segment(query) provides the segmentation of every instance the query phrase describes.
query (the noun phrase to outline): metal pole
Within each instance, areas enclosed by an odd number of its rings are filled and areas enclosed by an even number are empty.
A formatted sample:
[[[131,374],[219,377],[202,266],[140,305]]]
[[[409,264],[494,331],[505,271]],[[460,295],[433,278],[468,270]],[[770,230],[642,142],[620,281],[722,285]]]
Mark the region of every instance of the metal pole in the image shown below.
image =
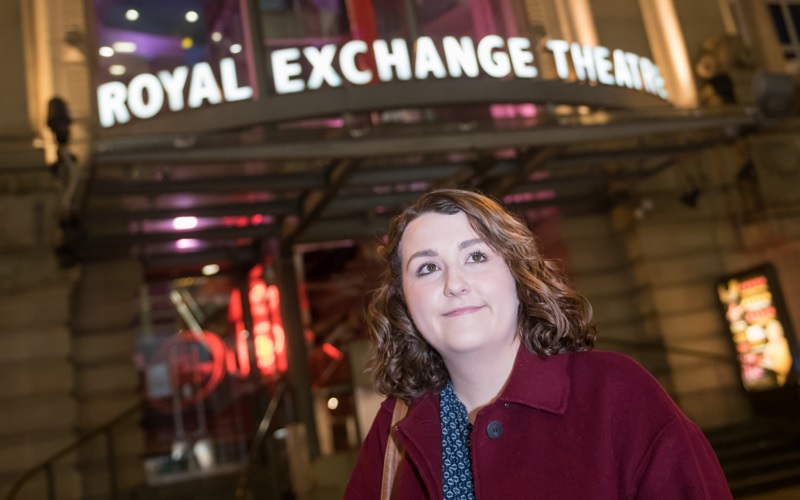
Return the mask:
[[[403,1],[409,37],[410,40],[416,40],[419,36],[419,28],[417,14],[417,6],[415,0],[405,0]]]
[[[252,387],[251,398],[253,423],[258,422],[262,416],[265,408],[263,389],[261,379],[261,373],[258,364],[258,359],[256,354],[254,325],[249,295],[250,290],[249,273],[249,267],[240,273],[237,284],[239,288],[243,324],[246,332],[247,347],[250,370],[248,377],[250,383]]]
[[[109,488],[110,498],[113,500],[117,500],[118,487],[117,483],[115,451],[113,433],[111,429],[106,430],[106,443],[107,463],[109,475]]]
[[[319,454],[319,445],[315,422],[310,375],[308,365],[308,355],[305,343],[298,293],[298,288],[291,246],[275,242],[274,252],[276,264],[278,286],[280,293],[281,314],[287,341],[288,355],[288,380],[295,407],[297,420],[305,425],[310,457],[315,459]]]
[[[247,334],[248,355],[250,366],[250,372],[249,376],[252,382],[256,387],[260,385],[260,374],[257,362],[257,358],[255,349],[254,326],[249,295],[250,290],[249,281],[249,269],[245,269],[238,279],[242,314],[242,321]],[[258,417],[261,416],[259,411]]]
[[[45,468],[46,481],[47,483],[48,500],[55,500],[56,496],[55,495],[55,489],[53,467],[51,462]]]

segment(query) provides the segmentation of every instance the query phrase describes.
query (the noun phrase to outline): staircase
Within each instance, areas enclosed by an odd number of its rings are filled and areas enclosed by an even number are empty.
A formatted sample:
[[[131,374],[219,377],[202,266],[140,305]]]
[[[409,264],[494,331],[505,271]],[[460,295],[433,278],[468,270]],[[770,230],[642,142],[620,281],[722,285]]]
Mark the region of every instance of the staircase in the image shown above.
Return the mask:
[[[705,432],[719,459],[734,497],[739,498],[750,497],[757,494],[776,493],[769,498],[799,498],[795,496],[781,496],[777,490],[795,487],[800,491],[800,419],[791,419],[785,418],[761,418]]]
[[[291,492],[288,477],[283,477],[287,471],[281,471],[262,464],[252,470],[244,499],[249,500],[267,499],[282,500],[338,500],[342,498],[345,486],[356,457],[356,452],[340,452],[333,455],[318,457],[313,464],[313,478],[306,478],[314,484],[307,493],[295,494]],[[209,475],[189,481],[155,487],[151,486],[142,486],[131,495],[131,500],[238,500],[235,493],[241,470],[223,474]]]

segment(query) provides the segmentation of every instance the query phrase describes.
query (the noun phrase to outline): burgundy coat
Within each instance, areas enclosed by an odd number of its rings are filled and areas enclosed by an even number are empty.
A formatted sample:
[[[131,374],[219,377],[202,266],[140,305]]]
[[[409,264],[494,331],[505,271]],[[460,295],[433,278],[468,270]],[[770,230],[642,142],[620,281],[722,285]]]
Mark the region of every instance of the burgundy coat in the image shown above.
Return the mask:
[[[686,417],[659,384],[640,364],[620,354],[598,351],[557,355],[541,358],[521,347],[508,383],[497,401],[479,410],[474,423],[471,445],[476,499],[727,499],[732,498],[717,458],[702,432]],[[394,434],[406,452],[397,472],[393,499],[442,499],[441,434],[438,393],[415,399],[405,419],[394,428]],[[383,459],[395,400],[384,401],[364,442],[343,498],[368,500],[379,499]]]

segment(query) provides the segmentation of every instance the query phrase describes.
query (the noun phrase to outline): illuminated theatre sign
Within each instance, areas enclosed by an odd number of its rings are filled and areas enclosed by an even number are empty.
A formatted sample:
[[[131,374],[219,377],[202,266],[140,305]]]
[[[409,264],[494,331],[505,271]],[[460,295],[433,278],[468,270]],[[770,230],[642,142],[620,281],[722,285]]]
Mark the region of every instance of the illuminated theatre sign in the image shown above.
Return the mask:
[[[476,43],[469,37],[444,37],[439,47],[430,36],[417,38],[410,50],[407,40],[375,40],[370,44],[361,40],[352,40],[342,45],[330,44],[321,46],[293,47],[274,50],[270,55],[275,93],[282,95],[319,89],[325,86],[336,88],[348,83],[357,86],[378,82],[408,81],[414,80],[475,78],[484,75],[495,78],[539,79],[539,73],[530,39],[517,37],[503,38],[497,35],[487,35]],[[239,85],[234,61],[227,57],[219,63],[219,83],[209,63],[201,62],[190,68],[182,66],[171,71],[160,71],[156,75],[145,73],[133,77],[127,85],[121,82],[110,82],[100,85],[97,89],[100,124],[105,127],[128,122],[132,116],[142,119],[152,118],[167,105],[171,111],[249,99],[254,95],[251,87]],[[640,90],[667,99],[667,94],[659,68],[649,59],[630,52],[549,39],[545,45],[547,51],[552,55],[558,78]],[[360,60],[368,57],[371,64],[359,64]]]

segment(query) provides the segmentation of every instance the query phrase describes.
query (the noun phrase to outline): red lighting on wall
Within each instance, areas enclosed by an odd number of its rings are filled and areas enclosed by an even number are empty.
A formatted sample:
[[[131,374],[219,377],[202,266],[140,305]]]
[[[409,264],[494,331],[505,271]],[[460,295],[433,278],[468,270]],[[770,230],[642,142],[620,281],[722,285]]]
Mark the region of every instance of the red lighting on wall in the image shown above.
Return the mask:
[[[329,343],[325,343],[322,345],[322,349],[325,354],[337,361],[340,361],[344,356],[342,352],[336,347]]]
[[[249,274],[249,282],[248,295],[251,315],[253,322],[253,330],[256,362],[259,370],[264,376],[269,376],[287,371],[288,365],[285,334],[280,313],[280,302],[279,291],[275,285],[267,285],[262,278],[264,268],[260,265],[253,268]],[[245,377],[249,374],[251,366],[249,358],[247,333],[244,327],[240,295],[238,289],[231,292],[228,318],[235,324],[236,338],[236,355],[238,359],[239,375]]]

